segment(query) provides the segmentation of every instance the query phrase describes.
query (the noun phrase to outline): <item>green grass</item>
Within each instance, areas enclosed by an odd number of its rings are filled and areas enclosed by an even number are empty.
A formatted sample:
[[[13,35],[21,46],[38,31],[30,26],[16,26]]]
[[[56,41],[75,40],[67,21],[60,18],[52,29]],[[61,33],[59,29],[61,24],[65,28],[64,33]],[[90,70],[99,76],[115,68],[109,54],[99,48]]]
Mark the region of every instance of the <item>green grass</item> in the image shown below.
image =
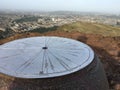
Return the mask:
[[[104,36],[120,36],[120,28],[111,26],[109,25],[107,25],[95,23],[80,22],[75,22],[75,23],[64,25],[59,27],[58,29],[61,30],[68,32],[76,31],[84,33],[100,34],[102,34]]]
[[[53,26],[55,27],[51,27],[45,28],[46,27],[37,28],[33,30],[32,30],[28,32],[32,32],[43,33],[51,31],[53,31],[57,30],[57,26]]]
[[[35,16],[31,17],[25,17],[20,19],[16,19],[15,22],[20,23],[26,22],[30,22],[37,21],[39,17],[33,17]]]

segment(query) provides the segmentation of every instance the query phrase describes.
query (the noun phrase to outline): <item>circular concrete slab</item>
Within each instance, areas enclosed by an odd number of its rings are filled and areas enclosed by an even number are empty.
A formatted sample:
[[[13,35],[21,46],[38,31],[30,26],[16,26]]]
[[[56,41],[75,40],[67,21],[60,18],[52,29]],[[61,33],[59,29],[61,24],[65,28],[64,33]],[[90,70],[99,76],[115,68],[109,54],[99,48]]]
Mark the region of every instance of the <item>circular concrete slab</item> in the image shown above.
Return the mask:
[[[6,43],[7,44],[0,45],[0,71],[1,73],[16,77],[25,78],[44,78],[55,77],[64,75],[72,73],[82,69],[88,65],[93,61],[94,57],[94,53],[92,49],[88,46],[85,44],[75,40],[59,37],[30,37],[32,38],[27,38],[21,39]]]

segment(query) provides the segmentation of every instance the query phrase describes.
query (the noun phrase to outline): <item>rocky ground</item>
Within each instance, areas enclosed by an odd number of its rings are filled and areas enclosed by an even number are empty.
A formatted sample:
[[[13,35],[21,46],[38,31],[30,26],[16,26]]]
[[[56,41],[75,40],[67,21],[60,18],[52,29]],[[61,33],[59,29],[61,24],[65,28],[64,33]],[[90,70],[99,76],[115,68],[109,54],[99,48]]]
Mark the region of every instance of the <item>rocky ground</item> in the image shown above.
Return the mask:
[[[111,90],[120,90],[120,36],[116,37],[111,37],[107,36],[107,37],[101,35],[91,34],[85,34],[77,32],[72,32],[56,31],[51,31],[53,32],[48,32],[43,34],[37,33],[30,33],[18,34],[14,36],[4,39],[0,40],[0,44],[6,43],[6,42],[21,38],[29,37],[34,36],[41,36],[45,35],[50,36],[58,36],[70,38],[75,39],[79,41],[83,42],[91,46],[98,55],[102,62],[104,66],[108,80],[109,84]],[[0,85],[0,90],[8,90],[4,87],[1,87]]]

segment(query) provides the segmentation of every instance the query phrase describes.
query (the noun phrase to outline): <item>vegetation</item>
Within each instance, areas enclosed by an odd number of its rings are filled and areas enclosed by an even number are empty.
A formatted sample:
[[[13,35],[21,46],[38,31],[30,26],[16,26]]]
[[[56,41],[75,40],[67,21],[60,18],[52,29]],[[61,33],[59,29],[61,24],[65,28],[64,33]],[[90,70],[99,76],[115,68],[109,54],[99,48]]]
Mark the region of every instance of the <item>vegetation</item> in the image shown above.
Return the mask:
[[[0,39],[3,39],[12,35],[13,35],[14,32],[9,28],[5,28],[7,29],[4,31],[0,31]]]
[[[37,21],[39,17],[35,17],[33,16],[31,17],[25,17],[20,19],[16,19],[15,22],[20,23],[26,22],[30,22]]]
[[[33,30],[29,31],[30,32],[44,33],[49,31],[53,31],[57,30],[58,27],[56,26],[52,27],[44,28],[46,27],[37,28]]]
[[[60,30],[62,30],[68,32],[76,31],[84,33],[85,33],[100,34],[104,36],[120,36],[120,28],[108,25],[101,24],[95,23],[80,22],[75,22],[75,23],[64,25],[58,28]]]
[[[44,33],[54,31],[58,30],[56,31],[74,32],[72,31],[76,32],[79,32],[91,34],[99,34],[105,36],[111,36],[113,37],[120,36],[120,28],[118,27],[116,27],[108,25],[101,24],[95,23],[80,22],[75,22],[75,23],[63,25],[59,27],[58,26],[50,27],[45,27],[37,28],[33,30],[27,32],[36,33]],[[0,39],[3,39],[7,37],[11,36],[15,34],[14,31],[13,32],[10,28],[6,28],[6,31],[0,31]]]

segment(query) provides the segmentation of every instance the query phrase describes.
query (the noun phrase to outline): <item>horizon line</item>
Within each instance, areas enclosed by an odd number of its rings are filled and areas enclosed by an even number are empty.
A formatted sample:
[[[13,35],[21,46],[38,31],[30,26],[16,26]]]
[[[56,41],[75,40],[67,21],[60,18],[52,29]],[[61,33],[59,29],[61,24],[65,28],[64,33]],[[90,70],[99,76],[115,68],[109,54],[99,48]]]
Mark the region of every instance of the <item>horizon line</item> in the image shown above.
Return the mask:
[[[119,12],[106,12],[102,11],[104,12],[100,11],[79,11],[75,10],[77,11],[73,10],[19,10],[15,9],[17,10],[13,9],[15,10],[9,9],[0,9],[0,12],[13,13],[23,13],[21,12],[26,13],[31,13],[36,12],[34,13],[47,12],[45,13],[52,12],[71,12],[84,13],[93,13],[106,14],[120,14]]]

